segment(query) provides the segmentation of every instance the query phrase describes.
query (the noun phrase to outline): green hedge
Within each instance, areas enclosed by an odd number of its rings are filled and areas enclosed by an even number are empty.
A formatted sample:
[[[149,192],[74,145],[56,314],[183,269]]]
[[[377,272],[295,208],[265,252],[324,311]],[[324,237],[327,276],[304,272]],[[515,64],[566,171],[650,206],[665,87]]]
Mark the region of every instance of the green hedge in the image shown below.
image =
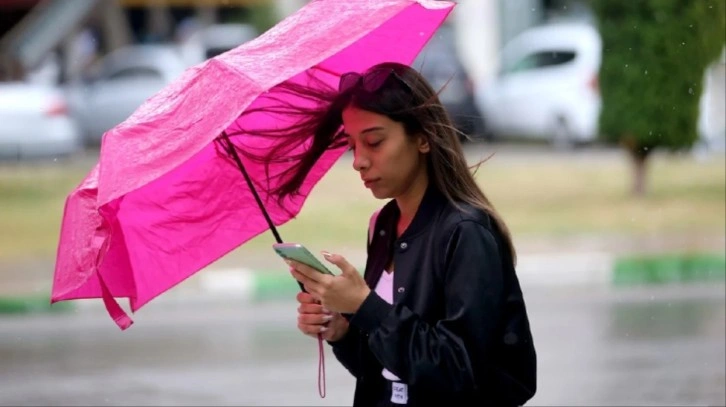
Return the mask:
[[[685,253],[687,254],[639,255],[617,259],[614,266],[613,281],[614,285],[649,284],[684,282],[711,281],[724,281],[726,277],[726,256],[718,254]]]

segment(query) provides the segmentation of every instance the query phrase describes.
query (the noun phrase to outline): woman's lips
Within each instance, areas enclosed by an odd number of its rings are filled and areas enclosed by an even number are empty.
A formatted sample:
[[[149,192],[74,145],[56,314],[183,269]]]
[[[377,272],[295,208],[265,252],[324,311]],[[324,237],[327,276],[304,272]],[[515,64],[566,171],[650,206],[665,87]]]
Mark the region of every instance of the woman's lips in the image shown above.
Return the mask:
[[[380,180],[378,179],[364,179],[364,184],[366,188],[369,188],[374,184]]]

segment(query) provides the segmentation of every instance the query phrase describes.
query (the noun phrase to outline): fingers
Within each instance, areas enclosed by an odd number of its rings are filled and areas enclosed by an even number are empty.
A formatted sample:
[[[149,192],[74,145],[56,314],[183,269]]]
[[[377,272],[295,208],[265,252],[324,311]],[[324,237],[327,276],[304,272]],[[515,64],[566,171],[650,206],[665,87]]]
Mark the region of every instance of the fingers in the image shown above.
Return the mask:
[[[300,313],[298,316],[298,329],[302,332],[308,335],[314,336],[325,332],[329,329],[328,325],[334,317],[333,315],[321,313]],[[312,306],[311,304],[307,306]]]
[[[337,254],[333,254],[326,252],[322,252],[323,257],[328,261],[333,264],[337,266],[343,273],[348,274],[353,273],[357,273],[356,269],[342,256]]]
[[[315,299],[315,294],[318,283],[312,280],[291,266],[290,271],[291,275],[299,282],[303,285],[308,294],[312,295]]]
[[[308,292],[299,292],[296,297],[297,301],[302,304],[315,304],[319,302]]]
[[[328,327],[321,325],[310,325],[299,323],[298,324],[298,329],[303,333],[307,335],[313,336],[317,336],[319,334],[326,332],[328,329]]]
[[[329,322],[333,319],[333,315],[318,313],[320,314],[313,314],[303,313],[298,315],[298,323],[304,325],[314,325],[323,326]]]
[[[288,260],[288,263],[291,267],[291,272],[293,269],[300,274],[306,277],[309,281],[318,282],[322,282],[326,276],[322,273],[307,265],[297,262],[293,260]]]
[[[325,314],[332,315],[332,313],[321,305],[319,304],[301,304],[298,308],[298,313],[303,314]]]
[[[327,326],[334,317],[332,313],[316,302],[311,294],[302,292],[297,294],[298,301],[300,302],[298,309],[298,329],[303,333],[310,336],[317,337],[318,334],[322,334],[328,330]]]

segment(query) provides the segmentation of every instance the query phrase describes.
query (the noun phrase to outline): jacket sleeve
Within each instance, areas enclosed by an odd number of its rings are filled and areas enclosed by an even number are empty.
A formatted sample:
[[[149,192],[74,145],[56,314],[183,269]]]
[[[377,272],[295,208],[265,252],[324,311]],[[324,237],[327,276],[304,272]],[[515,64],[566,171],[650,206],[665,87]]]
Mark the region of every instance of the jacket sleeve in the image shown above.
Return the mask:
[[[360,332],[355,327],[350,326],[348,331],[342,339],[334,342],[329,342],[336,358],[354,377],[359,378],[362,374],[362,369],[360,361]]]
[[[347,334],[341,340],[334,342],[329,342],[337,359],[353,376],[358,377],[362,374],[362,369],[360,366],[360,338],[361,334],[358,329],[351,325]],[[370,218],[367,236],[367,248],[369,252],[377,219],[380,209],[374,212]],[[345,317],[350,320],[350,315],[346,313]]]
[[[476,390],[476,383],[472,360],[480,369],[483,362],[490,359],[496,330],[503,310],[504,296],[503,270],[497,244],[493,234],[484,226],[473,221],[463,221],[456,225],[448,240],[446,247],[444,288],[444,317],[432,325],[423,320],[409,308],[400,304],[391,306],[372,291],[351,320],[351,325],[357,327],[368,336],[369,347],[382,365],[410,385],[423,387],[437,393],[465,394]]]

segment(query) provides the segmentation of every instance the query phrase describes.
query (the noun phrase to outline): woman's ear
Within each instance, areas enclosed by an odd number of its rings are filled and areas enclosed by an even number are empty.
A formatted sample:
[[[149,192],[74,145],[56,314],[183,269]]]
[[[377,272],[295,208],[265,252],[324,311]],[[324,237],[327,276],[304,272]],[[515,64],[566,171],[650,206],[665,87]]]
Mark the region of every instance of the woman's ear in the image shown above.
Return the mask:
[[[419,152],[425,154],[430,152],[430,145],[427,137],[420,135],[418,138],[418,146]]]

